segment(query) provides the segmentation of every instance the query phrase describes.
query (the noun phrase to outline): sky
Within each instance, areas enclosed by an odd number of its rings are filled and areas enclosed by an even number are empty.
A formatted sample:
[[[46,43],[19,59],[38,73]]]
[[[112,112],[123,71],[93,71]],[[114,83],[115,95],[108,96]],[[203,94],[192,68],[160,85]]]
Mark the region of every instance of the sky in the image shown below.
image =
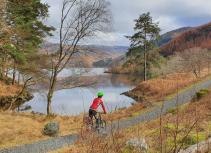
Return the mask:
[[[96,34],[96,36],[85,41],[82,42],[87,45],[90,44],[100,45],[117,46],[128,46],[130,42],[125,36],[129,36],[134,33],[133,28],[135,24],[134,20],[138,18],[142,13],[150,12],[152,17],[155,22],[159,22],[159,25],[161,29],[161,34],[181,27],[193,26],[192,27],[201,25],[206,23],[211,22],[211,0],[109,0],[113,18],[113,27],[111,32],[103,33],[101,32]],[[59,19],[61,15],[61,8],[62,0],[42,0],[42,2],[48,3],[50,7],[49,10],[49,18],[45,22],[49,25],[56,27],[60,26],[59,25]],[[58,42],[58,32],[54,32],[54,36],[46,39],[49,41],[52,42]]]

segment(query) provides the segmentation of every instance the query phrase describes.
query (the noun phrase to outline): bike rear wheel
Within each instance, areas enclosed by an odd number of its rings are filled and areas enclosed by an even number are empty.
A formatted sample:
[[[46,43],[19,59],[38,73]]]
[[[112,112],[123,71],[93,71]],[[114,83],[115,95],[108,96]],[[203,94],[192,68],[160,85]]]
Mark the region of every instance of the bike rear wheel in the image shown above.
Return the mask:
[[[106,121],[101,119],[97,121],[96,124],[96,131],[99,133],[103,133],[101,132],[105,131],[106,127]]]
[[[105,120],[101,120],[100,127],[104,129],[106,129],[106,125],[107,125]]]

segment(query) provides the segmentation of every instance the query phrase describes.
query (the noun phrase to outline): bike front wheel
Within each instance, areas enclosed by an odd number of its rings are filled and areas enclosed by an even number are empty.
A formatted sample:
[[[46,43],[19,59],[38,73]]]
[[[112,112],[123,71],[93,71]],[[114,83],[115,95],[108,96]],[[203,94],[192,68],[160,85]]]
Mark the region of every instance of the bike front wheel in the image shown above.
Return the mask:
[[[106,125],[107,125],[105,120],[101,120],[100,127],[104,129],[106,129]]]

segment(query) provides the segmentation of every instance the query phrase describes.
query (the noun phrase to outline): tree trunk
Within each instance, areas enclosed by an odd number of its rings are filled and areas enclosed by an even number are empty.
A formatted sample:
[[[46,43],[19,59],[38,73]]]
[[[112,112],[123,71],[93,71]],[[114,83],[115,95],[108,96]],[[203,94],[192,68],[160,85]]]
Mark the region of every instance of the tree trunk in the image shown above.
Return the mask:
[[[5,70],[7,69],[6,66],[6,62],[5,51],[3,51],[2,65],[2,75],[3,73],[2,77],[4,77],[6,72]]]
[[[200,64],[201,66],[201,62],[198,66],[199,77],[201,77],[201,67]]]
[[[18,73],[18,84],[20,84],[20,73]]]
[[[49,90],[47,96],[47,115],[50,115],[52,112],[51,106],[52,100],[53,95],[56,82],[57,78],[57,73],[58,75],[57,71],[57,67],[55,70],[55,71],[50,80],[50,85]]]
[[[146,50],[144,53],[144,81],[148,80],[147,79],[147,61]]]
[[[12,82],[13,86],[15,84],[16,74],[16,64],[14,60],[13,73],[13,77]]]
[[[0,72],[0,77],[3,78],[4,72],[3,74],[3,69],[1,67]]]
[[[146,30],[145,31],[145,36],[144,49],[144,81],[148,80],[147,79],[147,54],[146,51],[147,53],[146,39],[147,39]],[[146,29],[146,28],[145,27],[145,29]]]
[[[7,70],[6,63],[6,59],[7,58],[3,57],[2,62],[2,71],[1,69],[2,73],[1,71],[2,75],[2,79],[3,78],[6,76],[7,78]]]
[[[1,78],[5,77],[4,76],[4,65],[2,60],[0,71]]]
[[[51,107],[52,99],[53,90],[51,89],[50,88],[47,96],[47,115],[49,115],[53,112],[52,111]]]
[[[23,86],[20,92],[20,94],[19,92],[15,99],[11,102],[9,107],[8,110],[12,110],[13,105],[24,92],[27,87],[28,82],[32,79],[32,77],[30,78],[25,81]]]
[[[6,79],[8,77],[8,73],[9,71],[7,67],[5,74]]]

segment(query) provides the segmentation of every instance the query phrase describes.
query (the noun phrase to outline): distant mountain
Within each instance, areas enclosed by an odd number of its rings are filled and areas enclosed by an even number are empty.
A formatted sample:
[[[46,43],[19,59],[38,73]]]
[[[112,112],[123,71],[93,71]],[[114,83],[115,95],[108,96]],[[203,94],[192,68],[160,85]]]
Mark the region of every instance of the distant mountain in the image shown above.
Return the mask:
[[[128,50],[129,47],[127,46],[112,46],[96,45],[80,45],[82,46],[78,46],[83,50],[86,50],[96,52],[112,53],[121,54],[125,54]],[[42,50],[45,49],[47,51],[52,52],[56,52],[59,48],[59,44],[55,43],[53,43],[45,41],[41,46]]]
[[[125,54],[128,50],[129,47],[125,46],[110,46],[96,45],[87,45],[83,46],[80,46],[86,49],[87,49],[91,50],[90,49],[95,51],[99,51],[100,53],[100,51],[110,53]]]
[[[114,63],[117,64],[117,63],[119,64],[123,56],[124,58],[126,53],[127,52],[129,47],[125,46],[106,46],[94,45],[91,45],[87,46],[81,46],[84,47],[86,49],[96,52],[100,54],[101,53],[106,53],[110,55],[110,57],[101,57],[103,58],[97,61],[93,62],[93,66],[96,67],[109,67],[113,65]]]
[[[174,38],[169,42],[168,43],[161,46],[160,49],[160,53],[165,56],[173,55],[176,52],[181,52],[189,48],[191,48],[198,47],[211,49],[211,22],[209,23],[198,27],[192,28],[191,28],[188,30],[179,35]]]
[[[124,56],[124,58],[127,51],[128,51],[128,47],[126,46],[108,46],[92,45],[88,45],[84,46],[79,46],[86,50],[89,50],[90,52],[94,52],[100,56],[101,57],[99,60],[99,58],[92,62],[92,66],[95,67],[108,67],[112,66],[114,61],[116,61],[120,57]],[[108,56],[102,56],[106,54]]]
[[[158,41],[158,45],[159,47],[168,43],[173,39],[183,33],[187,31],[192,29],[192,27],[182,27],[184,28],[175,29],[177,30],[170,31],[162,35],[161,36],[160,40]]]
[[[53,43],[46,41],[45,41],[41,44],[40,49],[41,47],[40,52],[40,53],[44,53],[42,54],[49,53],[53,53],[57,52],[59,48],[59,44],[57,43]]]
[[[111,65],[113,59],[115,59],[121,56],[124,56],[128,49],[128,47],[124,46],[114,46],[88,45],[82,45],[78,47],[80,48],[80,52],[74,55],[75,58],[72,59],[70,64],[71,66],[84,67],[93,67],[91,66],[100,67],[105,67]],[[46,53],[53,53],[57,52],[59,48],[59,44],[47,42],[44,42],[41,47],[41,48],[40,52],[45,54]]]

